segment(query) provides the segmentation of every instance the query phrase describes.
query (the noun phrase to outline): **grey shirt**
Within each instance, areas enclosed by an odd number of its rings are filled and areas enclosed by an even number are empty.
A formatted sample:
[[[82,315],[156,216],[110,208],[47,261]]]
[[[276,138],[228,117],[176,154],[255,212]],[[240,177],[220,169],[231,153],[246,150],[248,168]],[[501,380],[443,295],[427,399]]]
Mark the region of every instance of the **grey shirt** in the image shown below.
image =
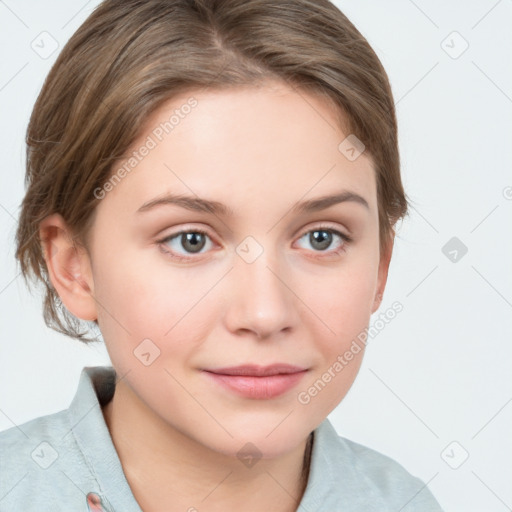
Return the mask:
[[[0,512],[65,511],[141,512],[127,481],[100,408],[111,400],[115,387],[115,370],[111,367],[87,367],[82,370],[77,391],[68,409],[34,419],[0,433]],[[297,511],[303,512],[442,512],[441,508],[424,483],[410,474],[395,461],[373,450],[339,436],[329,420],[325,419],[314,431],[310,470],[306,489]],[[195,499],[191,497],[191,511]]]

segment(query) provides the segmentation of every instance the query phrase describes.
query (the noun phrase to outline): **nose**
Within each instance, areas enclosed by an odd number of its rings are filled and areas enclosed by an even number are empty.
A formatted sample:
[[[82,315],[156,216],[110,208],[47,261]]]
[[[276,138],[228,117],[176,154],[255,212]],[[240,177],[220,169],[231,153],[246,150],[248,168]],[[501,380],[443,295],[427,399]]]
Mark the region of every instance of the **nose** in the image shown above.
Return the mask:
[[[234,267],[229,276],[227,294],[229,301],[225,319],[227,327],[231,332],[238,334],[251,333],[259,339],[272,338],[283,331],[292,330],[297,324],[299,317],[297,309],[297,297],[290,282],[290,273],[286,269],[284,264],[278,264],[277,259],[271,255],[270,251],[264,250],[262,254],[254,261],[250,263],[236,255]]]

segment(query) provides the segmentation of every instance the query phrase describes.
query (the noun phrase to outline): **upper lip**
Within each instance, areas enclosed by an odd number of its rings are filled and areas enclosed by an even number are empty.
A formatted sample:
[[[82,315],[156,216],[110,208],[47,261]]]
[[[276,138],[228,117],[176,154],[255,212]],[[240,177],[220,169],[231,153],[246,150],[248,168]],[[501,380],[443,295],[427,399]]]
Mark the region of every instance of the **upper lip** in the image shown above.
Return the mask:
[[[218,368],[212,369],[204,369],[206,371],[217,374],[230,375],[253,376],[269,376],[281,374],[289,374],[301,372],[307,370],[307,368],[297,366],[283,363],[279,363],[267,366],[261,366],[252,364],[233,367]]]

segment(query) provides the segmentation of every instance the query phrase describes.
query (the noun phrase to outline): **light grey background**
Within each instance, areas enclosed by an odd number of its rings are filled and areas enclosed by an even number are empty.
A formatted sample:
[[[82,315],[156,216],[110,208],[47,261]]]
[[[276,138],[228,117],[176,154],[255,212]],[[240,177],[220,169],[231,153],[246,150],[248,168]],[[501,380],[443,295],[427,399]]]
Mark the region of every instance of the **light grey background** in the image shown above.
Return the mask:
[[[348,396],[329,417],[340,434],[391,456],[428,484],[445,510],[499,512],[512,509],[511,437],[512,409],[511,363],[512,317],[511,254],[512,164],[512,0],[472,1],[348,0],[335,2],[371,43],[389,74],[397,106],[404,185],[412,201],[411,217],[399,226],[382,312],[398,299],[405,309],[370,341],[360,374]],[[0,108],[1,172],[0,203],[1,244],[0,309],[1,319],[0,396],[0,430],[67,407],[74,393],[82,366],[110,364],[103,345],[84,346],[48,329],[42,320],[40,295],[30,296],[14,262],[14,232],[24,189],[24,137],[29,115],[45,77],[63,45],[99,2],[22,0],[0,0]],[[46,36],[46,50],[52,47],[45,30],[58,42],[58,49],[44,59],[30,47]],[[464,256],[458,247],[441,250],[454,236],[469,249]]]

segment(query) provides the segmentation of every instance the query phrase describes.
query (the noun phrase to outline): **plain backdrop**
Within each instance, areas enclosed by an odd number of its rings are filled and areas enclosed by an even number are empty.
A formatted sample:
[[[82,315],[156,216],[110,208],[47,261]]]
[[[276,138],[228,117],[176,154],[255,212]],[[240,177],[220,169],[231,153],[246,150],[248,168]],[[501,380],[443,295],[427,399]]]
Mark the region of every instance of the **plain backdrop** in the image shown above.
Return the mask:
[[[343,0],[336,3],[372,45],[388,72],[397,107],[404,186],[412,201],[411,216],[399,225],[382,312],[395,301],[403,303],[403,311],[370,341],[361,371],[349,394],[329,417],[340,434],[389,455],[427,483],[445,510],[499,512],[512,509],[511,435],[512,402],[512,285],[512,174],[512,2],[508,0],[455,1],[397,0]],[[14,259],[14,235],[24,188],[24,137],[29,116],[44,79],[63,45],[99,2],[83,1],[0,0],[0,128],[1,158],[0,217],[1,230],[0,325],[0,430],[66,408],[75,392],[82,366],[110,364],[102,343],[87,347],[47,328],[42,320],[41,295],[29,295]],[[57,50],[47,57],[34,52],[32,42],[46,30],[58,44]]]

